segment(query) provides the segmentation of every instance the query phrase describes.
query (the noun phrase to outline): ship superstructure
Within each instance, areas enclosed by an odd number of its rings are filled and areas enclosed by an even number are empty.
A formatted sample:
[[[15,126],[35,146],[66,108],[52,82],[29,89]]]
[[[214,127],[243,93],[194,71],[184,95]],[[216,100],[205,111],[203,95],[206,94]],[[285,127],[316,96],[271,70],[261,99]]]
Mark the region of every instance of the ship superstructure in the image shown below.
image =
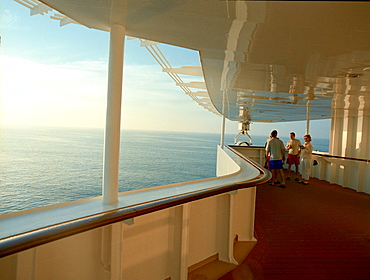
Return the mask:
[[[204,83],[185,84],[180,80],[176,81],[192,99],[223,119],[239,122],[242,133],[247,133],[251,122],[283,122],[306,120],[309,132],[309,120],[332,119],[329,153],[318,153],[314,156],[319,165],[312,169],[312,176],[370,194],[370,146],[368,148],[370,107],[369,93],[370,81],[370,4],[366,2],[250,1],[157,1],[125,0],[99,1],[95,0],[75,1],[44,0],[40,1],[18,1],[29,6],[31,13],[47,13],[54,9],[58,14],[53,16],[63,24],[78,23],[91,28],[110,32],[110,49],[102,197],[3,215],[1,219],[0,266],[4,279],[187,279],[189,271],[216,259],[234,266],[241,262],[234,257],[235,246],[242,248],[247,253],[257,241],[253,235],[254,207],[256,186],[270,180],[269,172],[261,167],[264,161],[264,148],[225,147],[222,135],[217,160],[217,178],[177,184],[118,194],[118,174],[124,40],[126,35],[140,39],[148,46],[164,43],[200,51],[201,69],[188,67],[173,69],[166,64],[161,67],[176,78],[176,73],[185,73],[204,77]]]

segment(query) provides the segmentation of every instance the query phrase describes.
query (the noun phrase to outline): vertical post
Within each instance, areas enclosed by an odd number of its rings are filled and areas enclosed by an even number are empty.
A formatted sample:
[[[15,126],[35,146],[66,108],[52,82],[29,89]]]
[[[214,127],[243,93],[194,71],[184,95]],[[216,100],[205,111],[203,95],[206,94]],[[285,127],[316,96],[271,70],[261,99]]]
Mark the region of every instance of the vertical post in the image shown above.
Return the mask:
[[[120,222],[110,225],[111,229],[111,263],[110,261],[111,267],[111,279],[118,280],[122,279],[122,269],[121,265],[122,259],[122,225]]]
[[[310,100],[308,100],[306,106],[306,129],[305,134],[309,134],[310,118]]]
[[[222,149],[224,148],[224,144],[225,130],[226,112],[226,89],[223,89],[223,98],[222,115],[222,119],[221,136],[220,145]]]
[[[122,98],[123,61],[125,28],[120,25],[112,25],[110,31],[109,67],[108,72],[108,89],[105,133],[104,144],[103,188],[102,192],[104,204],[112,204],[118,202],[118,181],[119,161],[120,139],[121,102]]]
[[[363,110],[360,114],[359,124],[358,126],[357,133],[361,135],[359,141],[358,153],[356,153],[356,157],[364,159],[370,160],[370,145],[368,140],[370,137],[370,96],[365,95],[361,100]],[[364,162],[360,164],[359,171],[359,179],[358,186],[359,186],[357,191],[361,192],[370,193],[370,166],[369,162]]]
[[[16,276],[15,275],[13,279],[22,279],[27,280],[36,279],[37,261],[37,248],[38,247],[23,251],[17,254]]]
[[[235,231],[234,225],[235,221],[234,219],[235,217],[235,197],[238,193],[238,190],[236,190],[228,193],[229,199],[229,214],[228,235],[228,262],[233,264],[238,265],[238,262],[235,260],[234,255],[234,240],[236,236]]]
[[[181,256],[180,275],[180,279],[183,280],[188,279],[188,269],[189,247],[189,242],[190,212],[190,207],[189,203],[188,203],[181,205],[182,213],[182,217],[181,238]]]

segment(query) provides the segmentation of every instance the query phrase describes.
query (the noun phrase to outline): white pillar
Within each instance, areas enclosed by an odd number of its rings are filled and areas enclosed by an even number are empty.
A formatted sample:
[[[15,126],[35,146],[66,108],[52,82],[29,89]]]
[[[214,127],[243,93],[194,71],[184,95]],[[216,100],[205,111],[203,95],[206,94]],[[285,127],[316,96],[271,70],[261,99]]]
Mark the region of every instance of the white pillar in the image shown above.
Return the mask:
[[[335,95],[332,101],[332,112],[331,129],[330,142],[329,153],[333,155],[342,156],[343,131],[344,115],[344,109],[343,109],[345,104],[344,99],[344,95],[342,94],[335,94]]]
[[[104,149],[103,184],[103,203],[108,204],[118,203],[118,181],[119,161],[120,139],[121,102],[122,98],[123,61],[124,49],[125,28],[119,25],[112,25],[110,32],[109,68],[108,71],[108,91],[107,104]]]
[[[331,130],[329,152],[331,155],[342,156],[343,144],[343,136],[344,114],[344,108],[343,110],[345,104],[344,99],[344,95],[339,93],[334,95],[332,102],[332,111]],[[340,176],[341,170],[340,165],[335,163],[331,163],[330,183],[342,184],[342,180]]]
[[[180,270],[180,278],[178,279],[185,280],[188,278],[188,269],[189,247],[189,239],[190,217],[190,203],[186,203],[181,206],[182,214],[181,235],[181,256],[180,261],[181,259]],[[176,277],[173,278],[176,279]]]
[[[221,148],[224,148],[225,127],[226,117],[226,89],[223,89],[223,98],[222,115],[222,120],[221,133],[221,137],[220,144]]]
[[[358,127],[358,131],[361,132],[359,139],[358,148],[358,152],[357,150],[356,156],[362,159],[370,160],[370,145],[369,141],[370,137],[370,96],[365,96],[360,100],[362,104],[361,107],[362,111],[360,114]],[[370,193],[370,162],[361,162],[359,168],[359,184],[358,191],[364,192],[366,193]]]
[[[347,103],[347,109],[345,113],[346,118],[345,119],[343,130],[346,131],[345,147],[344,152],[344,156],[353,158],[357,158],[356,154],[357,132],[357,128],[359,113],[359,97],[356,93],[355,95],[348,95],[346,99]],[[359,162],[353,161],[349,161],[349,164],[344,168],[344,172],[343,187],[349,187],[358,190],[358,166]]]
[[[312,101],[308,100],[306,106],[306,129],[305,133],[306,135],[309,134],[310,118],[310,102]]]

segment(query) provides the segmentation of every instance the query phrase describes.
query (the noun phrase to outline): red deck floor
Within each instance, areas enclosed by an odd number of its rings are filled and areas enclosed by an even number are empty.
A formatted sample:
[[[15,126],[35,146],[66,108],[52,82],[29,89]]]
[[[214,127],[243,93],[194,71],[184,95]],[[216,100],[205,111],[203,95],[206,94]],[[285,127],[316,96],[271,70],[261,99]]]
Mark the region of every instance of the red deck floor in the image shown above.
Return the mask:
[[[258,187],[257,191],[255,235],[258,240],[257,244],[241,265],[221,278],[219,280],[275,279],[370,279],[370,195],[345,188],[315,179],[310,179],[310,184],[306,186],[292,181],[287,181],[286,189],[271,186],[267,184]]]

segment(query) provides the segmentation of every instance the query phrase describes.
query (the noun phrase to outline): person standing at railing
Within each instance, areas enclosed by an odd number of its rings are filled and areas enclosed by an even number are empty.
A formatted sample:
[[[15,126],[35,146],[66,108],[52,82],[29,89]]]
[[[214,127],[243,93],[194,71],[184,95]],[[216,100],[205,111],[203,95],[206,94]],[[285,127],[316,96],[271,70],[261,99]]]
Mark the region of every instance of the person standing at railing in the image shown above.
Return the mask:
[[[299,159],[300,153],[300,146],[302,146],[301,141],[295,138],[295,133],[291,131],[290,135],[290,139],[287,143],[286,147],[285,147],[288,152],[287,162],[288,166],[288,175],[285,180],[290,180],[291,168],[291,167],[294,163],[295,166],[295,181],[299,181],[298,175],[299,177],[298,169],[300,162],[300,157]]]
[[[311,143],[312,139],[310,135],[308,134],[303,137],[305,142],[301,147],[301,155],[300,168],[300,172],[302,176],[302,180],[298,181],[300,183],[304,183],[302,184],[308,185],[309,177],[310,173],[312,156],[313,146]]]
[[[271,131],[271,140],[267,142],[266,148],[265,149],[266,153],[266,157],[270,156],[269,165],[269,169],[271,170],[272,176],[272,180],[271,184],[273,187],[276,183],[280,187],[285,188],[285,178],[283,170],[283,162],[285,159],[285,149],[283,141],[277,138],[277,134],[278,134],[276,130]],[[282,179],[282,183],[280,185],[277,180],[280,172],[280,174]]]
[[[264,167],[267,169],[269,169],[269,164],[270,156],[266,154],[265,155],[265,162]],[[271,133],[270,135],[266,140],[266,142],[264,148],[266,148],[267,144],[272,138]]]

